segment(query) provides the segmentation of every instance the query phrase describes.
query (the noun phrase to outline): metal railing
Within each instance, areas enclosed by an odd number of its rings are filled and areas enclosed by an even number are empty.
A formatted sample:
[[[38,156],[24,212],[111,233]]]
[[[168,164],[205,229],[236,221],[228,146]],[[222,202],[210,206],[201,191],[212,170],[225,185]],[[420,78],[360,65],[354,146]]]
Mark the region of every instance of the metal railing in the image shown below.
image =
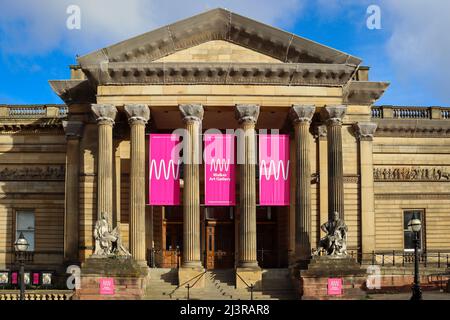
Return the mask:
[[[183,287],[187,289],[187,300],[190,300],[190,289],[194,288],[195,286],[206,273],[206,270],[181,284],[180,284],[171,292],[169,294],[170,297],[178,290]],[[191,282],[194,281],[194,282],[191,286]]]
[[[245,285],[250,291],[250,300],[254,300],[253,294],[254,290],[254,284],[250,284],[250,285],[242,278],[240,274],[236,271],[236,275]]]
[[[397,267],[400,266],[404,267],[409,266],[413,266],[414,262],[414,252],[397,251],[393,250],[394,251],[375,252],[375,251],[369,254],[363,254],[363,261],[370,261],[372,265],[389,266]],[[438,268],[450,268],[450,252],[446,251],[436,251],[430,252],[424,251],[419,253],[419,263],[425,268],[429,267]]]
[[[152,268],[156,268],[160,267],[167,268],[167,267],[172,268],[179,268],[180,266],[181,252],[179,248],[172,250],[165,250],[153,248],[147,250],[147,261],[148,265]]]

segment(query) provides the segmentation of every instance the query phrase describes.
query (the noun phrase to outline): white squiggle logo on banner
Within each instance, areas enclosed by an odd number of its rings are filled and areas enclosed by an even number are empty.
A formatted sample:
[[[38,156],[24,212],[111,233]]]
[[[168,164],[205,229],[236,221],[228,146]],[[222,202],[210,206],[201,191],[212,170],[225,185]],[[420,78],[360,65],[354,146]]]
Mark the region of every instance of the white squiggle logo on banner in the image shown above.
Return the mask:
[[[285,165],[285,161],[281,160],[278,160],[278,164],[276,165],[274,160],[270,160],[269,165],[268,167],[266,160],[262,160],[260,166],[260,179],[264,176],[266,180],[270,180],[271,176],[273,175],[275,180],[279,180],[280,176],[280,172],[282,172],[282,176],[285,181],[288,179],[289,173],[289,165],[290,161],[288,160]]]
[[[225,172],[229,171],[230,160],[228,159],[218,159],[212,158],[214,159],[211,159],[210,167],[210,171],[218,171],[222,172],[225,171]]]
[[[172,172],[172,176],[175,180],[179,178],[179,170],[181,162],[179,159],[176,166],[173,160],[169,160],[168,164],[166,166],[166,161],[164,160],[160,160],[159,164],[159,168],[156,162],[157,161],[153,159],[151,162],[150,169],[150,177],[153,177],[153,171],[157,180],[160,180],[161,176],[162,171],[163,172],[164,178],[165,180],[169,180],[170,177]]]

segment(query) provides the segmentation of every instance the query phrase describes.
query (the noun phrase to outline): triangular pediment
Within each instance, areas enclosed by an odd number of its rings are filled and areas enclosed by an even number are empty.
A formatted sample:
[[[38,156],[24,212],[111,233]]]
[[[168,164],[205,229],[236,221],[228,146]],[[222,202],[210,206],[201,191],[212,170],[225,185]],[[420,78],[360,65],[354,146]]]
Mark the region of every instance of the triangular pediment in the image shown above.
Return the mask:
[[[196,62],[214,62],[219,63],[228,62],[251,63],[280,63],[281,61],[272,57],[232,43],[222,40],[212,40],[187,49],[181,50],[169,55],[156,60],[153,62],[187,62],[191,63]]]
[[[245,52],[251,51],[255,54],[248,54],[249,59],[256,58],[257,54],[271,58],[278,62],[287,63],[296,63],[341,64],[356,66],[362,63],[360,59],[332,48],[317,43],[226,10],[218,8],[177,22],[124,41],[78,58],[80,65],[84,67],[106,63],[149,63],[164,59],[174,59],[190,49],[216,41],[226,42],[236,46],[229,46],[233,48],[239,47],[249,49]]]

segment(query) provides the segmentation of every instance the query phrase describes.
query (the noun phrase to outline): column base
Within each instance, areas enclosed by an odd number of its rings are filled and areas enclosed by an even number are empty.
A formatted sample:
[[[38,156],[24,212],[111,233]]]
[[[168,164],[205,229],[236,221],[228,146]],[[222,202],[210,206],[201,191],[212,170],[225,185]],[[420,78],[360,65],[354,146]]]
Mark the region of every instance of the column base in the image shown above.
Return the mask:
[[[188,267],[184,265],[178,269],[178,285],[183,288],[188,285],[192,288],[205,288],[205,269],[201,266]]]
[[[256,263],[256,267],[240,267],[236,268],[236,288],[247,288],[252,285],[253,285],[254,290],[262,290],[262,270]]]

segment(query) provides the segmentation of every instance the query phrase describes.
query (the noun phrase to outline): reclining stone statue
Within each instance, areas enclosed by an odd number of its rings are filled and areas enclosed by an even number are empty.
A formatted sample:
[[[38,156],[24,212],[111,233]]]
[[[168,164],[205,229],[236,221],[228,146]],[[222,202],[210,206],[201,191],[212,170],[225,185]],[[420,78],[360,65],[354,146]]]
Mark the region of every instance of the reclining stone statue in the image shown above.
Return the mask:
[[[322,250],[326,251],[326,254],[330,256],[342,256],[347,255],[347,240],[348,228],[344,221],[339,218],[339,213],[334,211],[332,218],[321,226],[321,230],[327,234],[322,238],[319,243],[319,247],[313,255],[318,255]]]
[[[108,220],[108,214],[105,212],[101,212],[100,216],[95,225],[94,232],[95,245],[94,256],[101,257],[124,256],[132,256],[123,246],[121,240],[119,227],[112,229],[112,228]]]

